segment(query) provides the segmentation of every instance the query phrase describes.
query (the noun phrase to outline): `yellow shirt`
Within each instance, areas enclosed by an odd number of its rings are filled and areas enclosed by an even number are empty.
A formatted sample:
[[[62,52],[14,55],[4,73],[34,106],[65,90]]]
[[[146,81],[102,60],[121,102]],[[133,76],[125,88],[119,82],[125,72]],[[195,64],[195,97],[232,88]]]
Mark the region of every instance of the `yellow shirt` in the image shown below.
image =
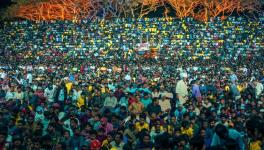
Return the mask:
[[[249,150],[261,150],[261,142],[259,141],[254,142],[250,143]]]
[[[150,129],[153,131],[157,130],[156,129],[156,127],[154,126]],[[163,126],[160,126],[160,131],[163,132],[164,130]]]
[[[90,84],[87,89],[88,89],[89,93],[90,92],[94,89],[93,88]]]
[[[230,89],[230,87],[229,86],[225,86],[225,91],[229,91]]]
[[[101,93],[106,93],[106,88],[104,87],[101,88]]]
[[[70,91],[72,87],[72,83],[70,82],[68,83],[66,83],[67,93],[69,94]]]
[[[107,139],[102,142],[102,147],[110,143],[108,141]]]
[[[173,134],[174,128],[172,125],[168,125],[166,129],[169,134]]]
[[[146,129],[149,130],[149,125],[146,123],[145,123],[142,125],[140,125],[140,122],[137,122],[135,126],[136,129],[139,133],[142,129]]]
[[[237,87],[239,91],[240,92],[244,91],[245,87],[244,89],[243,85],[238,85]]]
[[[186,129],[182,128],[181,130],[181,134],[185,134],[189,136],[190,138],[193,137],[193,129],[191,128]]]
[[[80,108],[84,105],[85,101],[83,97],[82,96],[78,99],[77,104],[77,106]]]

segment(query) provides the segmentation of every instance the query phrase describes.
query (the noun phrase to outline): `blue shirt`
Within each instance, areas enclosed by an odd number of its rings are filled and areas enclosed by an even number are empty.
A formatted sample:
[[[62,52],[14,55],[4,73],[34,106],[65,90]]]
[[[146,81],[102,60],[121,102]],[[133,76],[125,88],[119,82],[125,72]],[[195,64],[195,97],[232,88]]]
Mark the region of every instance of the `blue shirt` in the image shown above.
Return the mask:
[[[145,107],[147,107],[151,102],[152,104],[152,100],[150,98],[144,99],[146,98],[142,98],[141,101],[144,106]]]
[[[230,80],[233,82],[238,80],[237,76],[234,74],[233,73],[230,77]]]
[[[242,136],[239,132],[234,129],[229,129],[228,132],[229,138],[230,138],[236,141],[236,142],[238,146],[238,150],[245,150],[245,144],[242,138]],[[211,146],[213,146],[222,145],[223,143],[219,136],[215,133],[214,134],[212,139]]]

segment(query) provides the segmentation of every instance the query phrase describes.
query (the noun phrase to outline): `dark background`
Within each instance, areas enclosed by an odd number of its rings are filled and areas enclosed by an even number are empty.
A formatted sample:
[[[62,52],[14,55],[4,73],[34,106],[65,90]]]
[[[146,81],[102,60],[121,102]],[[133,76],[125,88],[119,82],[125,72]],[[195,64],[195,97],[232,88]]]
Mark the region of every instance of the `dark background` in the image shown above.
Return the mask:
[[[11,0],[0,0],[0,9],[6,8],[8,6],[12,4]]]

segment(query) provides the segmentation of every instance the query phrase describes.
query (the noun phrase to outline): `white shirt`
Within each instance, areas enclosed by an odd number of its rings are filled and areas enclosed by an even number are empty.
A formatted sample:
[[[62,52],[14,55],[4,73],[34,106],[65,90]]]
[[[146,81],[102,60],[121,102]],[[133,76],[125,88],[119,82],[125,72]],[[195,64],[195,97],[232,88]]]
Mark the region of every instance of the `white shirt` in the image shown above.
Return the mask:
[[[181,96],[187,96],[188,94],[188,88],[186,84],[183,80],[181,80],[177,82],[176,89],[176,93],[180,95]]]
[[[180,104],[184,104],[186,102],[188,94],[188,88],[186,83],[182,80],[181,80],[177,82],[176,89],[176,93],[178,94],[179,98],[179,102]]]
[[[261,83],[257,83],[256,88],[256,96],[258,96],[262,93],[263,89],[263,85]]]
[[[48,88],[47,87],[44,91],[44,97],[47,98],[48,101],[50,102],[54,102],[54,99],[56,87],[57,86],[53,85],[51,90]]]
[[[15,99],[15,92],[8,91],[6,94],[5,98],[6,100]]]
[[[31,84],[33,79],[33,77],[31,73],[29,73],[28,75],[27,73],[26,79],[27,79],[29,84]]]
[[[0,78],[5,79],[7,75],[5,72],[1,72],[0,74]]]
[[[169,99],[164,99],[166,100],[159,100],[159,104],[161,108],[161,109],[164,113],[166,110],[170,110],[171,108],[171,104]]]
[[[21,93],[15,92],[15,97],[14,95],[15,99],[18,99],[23,100],[24,98],[24,92],[19,92]]]
[[[169,92],[165,91],[160,93],[161,97],[165,96],[165,97],[173,99],[171,98],[173,98],[173,94]]]
[[[131,77],[128,73],[125,77],[125,81],[126,80],[130,81],[131,79]]]

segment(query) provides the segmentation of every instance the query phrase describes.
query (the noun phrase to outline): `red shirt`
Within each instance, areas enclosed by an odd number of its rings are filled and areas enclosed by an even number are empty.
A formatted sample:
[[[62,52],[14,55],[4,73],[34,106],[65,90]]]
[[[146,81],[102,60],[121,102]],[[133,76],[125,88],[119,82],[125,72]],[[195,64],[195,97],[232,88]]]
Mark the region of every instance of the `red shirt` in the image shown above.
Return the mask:
[[[101,147],[101,142],[98,140],[96,139],[91,141],[91,145],[90,146],[91,150],[99,150]]]
[[[135,102],[136,102],[136,99],[133,97],[129,97],[128,100],[129,105],[130,105]]]

